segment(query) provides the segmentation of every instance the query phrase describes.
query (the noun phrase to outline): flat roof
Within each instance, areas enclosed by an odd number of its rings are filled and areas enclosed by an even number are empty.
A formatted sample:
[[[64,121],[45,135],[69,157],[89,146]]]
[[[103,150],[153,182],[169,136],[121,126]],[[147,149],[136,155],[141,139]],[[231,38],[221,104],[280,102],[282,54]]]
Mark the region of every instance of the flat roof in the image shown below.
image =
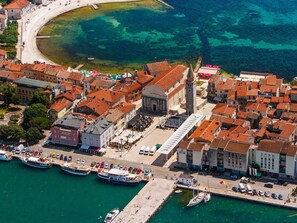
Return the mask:
[[[161,146],[159,150],[157,150],[158,153],[168,155],[190,131],[197,123],[203,119],[203,115],[193,114],[192,115],[188,117],[184,123],[177,129],[165,143]]]

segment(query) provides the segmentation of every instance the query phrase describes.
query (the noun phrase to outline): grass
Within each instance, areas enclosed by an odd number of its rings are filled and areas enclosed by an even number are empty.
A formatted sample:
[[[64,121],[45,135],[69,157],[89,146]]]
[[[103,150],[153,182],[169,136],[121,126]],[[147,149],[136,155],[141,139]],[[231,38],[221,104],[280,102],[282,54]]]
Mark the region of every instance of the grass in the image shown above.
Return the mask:
[[[227,78],[233,78],[234,76],[235,75],[226,71],[222,70],[221,74],[223,74],[221,75]]]
[[[196,86],[200,86],[204,84],[204,82],[199,80],[196,82]]]

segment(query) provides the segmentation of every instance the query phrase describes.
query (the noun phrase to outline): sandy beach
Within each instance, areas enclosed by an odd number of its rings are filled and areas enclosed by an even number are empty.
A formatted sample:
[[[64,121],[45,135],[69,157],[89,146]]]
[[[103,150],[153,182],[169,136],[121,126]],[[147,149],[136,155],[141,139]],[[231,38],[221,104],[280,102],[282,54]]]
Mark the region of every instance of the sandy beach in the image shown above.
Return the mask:
[[[68,0],[55,0],[57,1],[52,1],[46,6],[37,6],[33,7],[29,13],[25,15],[22,19],[18,21],[19,25],[19,40],[17,46],[17,58],[21,60],[22,63],[32,63],[40,58],[49,64],[56,64],[47,58],[38,50],[36,42],[36,37],[39,30],[47,23],[54,18],[64,13],[78,8],[104,3],[112,3],[121,2],[138,1],[136,0]]]

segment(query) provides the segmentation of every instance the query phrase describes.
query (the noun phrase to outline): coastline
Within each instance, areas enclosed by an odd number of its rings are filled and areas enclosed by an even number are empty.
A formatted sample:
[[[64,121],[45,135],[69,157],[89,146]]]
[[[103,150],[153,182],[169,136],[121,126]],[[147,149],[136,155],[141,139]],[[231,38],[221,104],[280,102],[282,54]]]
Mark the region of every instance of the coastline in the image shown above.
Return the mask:
[[[62,14],[82,7],[105,3],[115,3],[139,1],[140,0],[79,0],[72,2],[70,1],[65,4],[65,0],[57,0],[52,2],[46,6],[37,6],[31,9],[31,12],[27,14],[20,20],[18,20],[20,34],[18,39],[17,50],[17,59],[21,60],[22,64],[29,63],[33,63],[37,60],[40,59],[44,60],[47,64],[58,65],[52,61],[42,54],[39,50],[37,46],[36,38],[38,33],[41,28],[51,20],[56,17]],[[23,43],[25,43],[23,47],[22,46]]]

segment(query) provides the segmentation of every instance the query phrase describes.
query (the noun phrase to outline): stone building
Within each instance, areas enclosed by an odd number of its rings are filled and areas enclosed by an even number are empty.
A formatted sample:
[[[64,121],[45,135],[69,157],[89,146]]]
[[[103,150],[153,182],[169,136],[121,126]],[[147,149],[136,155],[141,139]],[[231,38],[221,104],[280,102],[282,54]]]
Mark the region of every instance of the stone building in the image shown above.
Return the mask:
[[[189,115],[196,113],[197,109],[196,98],[196,81],[192,66],[190,64],[190,67],[188,71],[186,83],[186,114]]]

